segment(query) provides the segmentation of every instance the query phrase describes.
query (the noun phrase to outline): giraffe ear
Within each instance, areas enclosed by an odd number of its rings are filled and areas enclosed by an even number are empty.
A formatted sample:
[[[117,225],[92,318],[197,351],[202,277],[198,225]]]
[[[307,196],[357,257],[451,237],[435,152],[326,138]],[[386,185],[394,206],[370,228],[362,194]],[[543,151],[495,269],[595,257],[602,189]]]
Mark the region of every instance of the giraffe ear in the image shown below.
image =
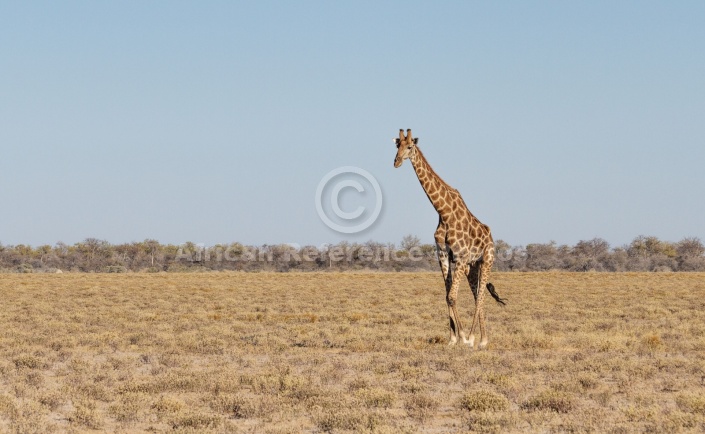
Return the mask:
[[[418,139],[419,141],[418,137],[416,138],[415,139],[414,137],[413,142],[415,145],[418,144]]]
[[[400,143],[400,139],[396,138],[394,138],[393,141],[397,146],[398,147]]]

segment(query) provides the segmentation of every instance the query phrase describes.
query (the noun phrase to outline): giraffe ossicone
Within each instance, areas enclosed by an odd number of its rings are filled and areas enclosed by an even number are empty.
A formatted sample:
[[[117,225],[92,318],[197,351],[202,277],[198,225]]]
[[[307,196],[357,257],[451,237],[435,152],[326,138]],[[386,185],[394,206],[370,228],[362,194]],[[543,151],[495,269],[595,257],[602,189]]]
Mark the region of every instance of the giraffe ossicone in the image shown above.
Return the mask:
[[[485,288],[498,303],[504,305],[505,301],[498,295],[489,278],[494,259],[494,244],[489,226],[482,223],[470,212],[459,192],[440,178],[431,167],[418,147],[418,138],[413,138],[411,130],[399,129],[399,138],[393,139],[398,149],[394,162],[396,168],[400,167],[406,159],[410,160],[423,189],[439,215],[439,222],[434,235],[440,266],[445,284],[450,328],[449,344],[453,345],[459,340],[473,348],[475,341],[475,329],[479,325],[480,337],[479,348],[485,348],[488,342],[488,337],[485,320],[484,304]],[[465,334],[457,309],[457,299],[460,280],[464,278],[468,279],[475,301],[475,309],[469,336]],[[451,270],[451,264],[455,264],[455,269]]]

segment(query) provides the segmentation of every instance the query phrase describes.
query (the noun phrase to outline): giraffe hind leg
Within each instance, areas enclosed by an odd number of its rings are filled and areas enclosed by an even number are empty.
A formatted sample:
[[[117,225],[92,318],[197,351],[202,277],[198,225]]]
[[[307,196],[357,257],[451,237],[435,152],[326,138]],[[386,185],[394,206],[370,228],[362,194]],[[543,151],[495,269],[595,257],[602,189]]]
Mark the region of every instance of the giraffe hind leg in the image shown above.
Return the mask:
[[[471,264],[469,268],[469,272],[467,276],[467,279],[471,289],[475,303],[477,299],[479,279],[480,267],[480,262],[476,262]]]
[[[469,267],[467,275],[467,279],[473,295],[475,306],[478,302],[478,291],[480,268],[481,262],[473,262]],[[474,347],[475,335],[472,327],[470,333],[466,341],[471,347]]]

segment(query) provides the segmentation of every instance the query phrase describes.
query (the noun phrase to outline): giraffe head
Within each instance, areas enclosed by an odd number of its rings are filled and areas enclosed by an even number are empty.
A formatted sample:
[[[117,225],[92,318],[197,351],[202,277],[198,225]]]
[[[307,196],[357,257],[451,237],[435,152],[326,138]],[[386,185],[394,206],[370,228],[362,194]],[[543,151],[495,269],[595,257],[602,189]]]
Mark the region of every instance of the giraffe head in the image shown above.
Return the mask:
[[[418,142],[418,138],[412,138],[412,134],[410,129],[407,129],[407,134],[405,138],[404,134],[403,129],[399,129],[399,138],[394,138],[397,148],[397,153],[394,162],[394,167],[397,168],[401,166],[404,160],[411,157],[414,153],[416,149],[416,145]]]

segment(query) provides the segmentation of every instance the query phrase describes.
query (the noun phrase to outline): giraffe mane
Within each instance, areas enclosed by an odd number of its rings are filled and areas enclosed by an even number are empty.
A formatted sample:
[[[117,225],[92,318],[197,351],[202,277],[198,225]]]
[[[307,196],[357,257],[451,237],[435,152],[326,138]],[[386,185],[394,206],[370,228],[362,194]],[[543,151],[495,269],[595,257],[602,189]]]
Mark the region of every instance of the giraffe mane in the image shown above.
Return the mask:
[[[442,184],[442,186],[452,192],[455,192],[459,194],[458,190],[449,185],[444,179],[437,174],[426,158],[421,150],[417,145],[416,150],[419,154],[419,156],[424,162],[431,174],[437,178]]]

